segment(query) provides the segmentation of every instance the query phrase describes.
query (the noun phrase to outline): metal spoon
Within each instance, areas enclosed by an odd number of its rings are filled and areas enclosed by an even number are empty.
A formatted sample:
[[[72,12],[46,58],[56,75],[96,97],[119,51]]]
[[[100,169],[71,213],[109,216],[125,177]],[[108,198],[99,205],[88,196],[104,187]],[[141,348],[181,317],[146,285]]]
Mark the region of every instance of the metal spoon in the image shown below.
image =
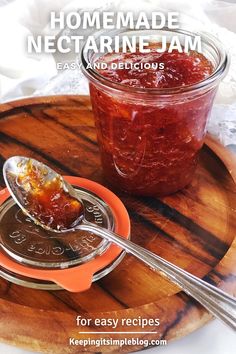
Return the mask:
[[[236,299],[212,285],[202,280],[173,264],[167,261],[155,254],[112,232],[91,223],[87,221],[83,215],[78,219],[76,224],[71,229],[60,230],[52,229],[47,225],[42,224],[30,213],[29,206],[25,201],[25,193],[17,182],[17,178],[22,172],[26,165],[30,162],[37,168],[41,168],[47,171],[45,175],[45,182],[54,178],[60,178],[62,182],[64,190],[72,197],[78,199],[83,206],[83,202],[79,198],[78,194],[71,185],[67,182],[57,173],[47,166],[35,160],[24,157],[16,156],[8,159],[5,163],[3,169],[3,175],[7,186],[13,198],[22,210],[38,225],[48,230],[56,232],[65,232],[78,229],[91,232],[116,244],[128,252],[136,257],[154,270],[157,270],[162,275],[180,287],[186,293],[194,298],[215,316],[223,321],[236,331]]]

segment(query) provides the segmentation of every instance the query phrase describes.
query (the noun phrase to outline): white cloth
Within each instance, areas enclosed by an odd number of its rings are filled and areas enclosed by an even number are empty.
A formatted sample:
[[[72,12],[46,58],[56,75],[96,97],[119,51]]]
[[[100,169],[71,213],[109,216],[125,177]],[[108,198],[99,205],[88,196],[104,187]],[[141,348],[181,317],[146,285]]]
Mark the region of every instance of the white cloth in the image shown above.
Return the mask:
[[[55,58],[51,54],[29,55],[26,50],[27,36],[32,35],[36,36],[39,35],[51,34],[50,29],[48,25],[50,12],[62,10],[64,11],[77,10],[81,7],[81,0],[58,0],[54,1],[42,0],[18,0],[12,1],[4,0],[0,0],[0,45],[1,49],[0,64],[0,102],[10,100],[24,96],[29,96],[33,94],[35,90],[42,88],[53,77],[57,74]],[[87,9],[96,7],[96,0],[87,0],[86,5]],[[101,4],[106,2],[100,0]]]

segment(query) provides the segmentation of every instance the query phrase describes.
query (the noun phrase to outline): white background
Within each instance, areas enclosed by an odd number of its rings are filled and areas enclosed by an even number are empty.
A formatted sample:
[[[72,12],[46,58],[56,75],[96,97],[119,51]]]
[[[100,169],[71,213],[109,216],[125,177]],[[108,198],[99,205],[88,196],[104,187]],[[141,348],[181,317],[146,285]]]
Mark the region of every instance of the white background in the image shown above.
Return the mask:
[[[55,84],[51,84],[51,79],[57,75],[55,60],[59,59],[49,56],[32,57],[25,53],[23,44],[27,34],[46,34],[50,32],[47,26],[49,11],[61,9],[65,7],[73,10],[81,8],[81,0],[76,1],[66,0],[11,0],[0,0],[0,45],[1,49],[0,64],[0,101],[4,101],[34,94],[37,89],[42,93],[55,93]],[[230,72],[221,87],[213,110],[210,129],[214,131],[225,144],[236,143],[236,136],[233,132],[236,126],[236,4],[236,0],[219,1],[213,0],[149,0],[143,1],[135,0],[136,11],[147,9],[164,10],[168,9],[179,11],[192,17],[193,21],[201,19],[204,28],[218,36],[231,53],[232,62]],[[167,347],[162,347],[145,350],[146,354],[227,354],[236,354],[236,334],[216,319],[199,330],[177,341],[169,343]],[[29,352],[0,343],[0,354],[25,354]],[[109,1],[86,0],[86,6],[94,9],[103,6],[111,6]],[[124,9],[128,7],[125,1],[117,2],[111,9]],[[78,88],[78,93],[86,93],[86,82]]]

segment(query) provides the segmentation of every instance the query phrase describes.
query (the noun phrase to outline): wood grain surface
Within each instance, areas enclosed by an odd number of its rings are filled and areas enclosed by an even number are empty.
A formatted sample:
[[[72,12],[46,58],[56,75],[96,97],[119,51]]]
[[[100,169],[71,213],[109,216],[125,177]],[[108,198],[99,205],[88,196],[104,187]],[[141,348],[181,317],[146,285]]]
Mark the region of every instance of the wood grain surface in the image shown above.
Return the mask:
[[[68,345],[69,337],[95,339],[103,337],[118,339],[134,337],[134,335],[113,334],[101,336],[100,331],[109,331],[110,327],[77,327],[75,320],[77,315],[88,318],[156,318],[160,318],[160,326],[145,327],[145,331],[154,332],[149,334],[136,334],[134,338],[173,340],[189,333],[205,324],[211,317],[197,302],[183,293],[180,289],[163,278],[130,255],[126,255],[120,265],[110,274],[94,284],[88,291],[81,293],[71,293],[64,291],[44,291],[25,288],[0,279],[0,340],[5,342],[32,350],[56,354],[90,352],[127,353],[144,348],[140,345],[126,346],[122,348],[115,346],[102,346],[98,348],[92,345],[83,348]],[[131,220],[131,240],[181,267],[234,295],[236,294],[236,187],[232,177],[223,163],[210,148],[205,146],[201,152],[199,165],[192,184],[177,194],[160,199],[132,197],[114,190],[127,207]],[[5,159],[13,155],[31,156],[48,164],[61,174],[80,176],[94,180],[109,187],[102,175],[91,106],[88,97],[70,96],[66,97],[56,97],[36,98],[0,105],[0,160],[1,168]],[[78,332],[91,330],[99,333],[83,335]],[[222,146],[216,145],[223,156],[228,155]],[[129,331],[131,328],[118,326],[116,331]],[[131,329],[137,331],[143,331],[140,326]],[[1,174],[0,185],[5,187]],[[233,168],[229,158],[229,165]]]

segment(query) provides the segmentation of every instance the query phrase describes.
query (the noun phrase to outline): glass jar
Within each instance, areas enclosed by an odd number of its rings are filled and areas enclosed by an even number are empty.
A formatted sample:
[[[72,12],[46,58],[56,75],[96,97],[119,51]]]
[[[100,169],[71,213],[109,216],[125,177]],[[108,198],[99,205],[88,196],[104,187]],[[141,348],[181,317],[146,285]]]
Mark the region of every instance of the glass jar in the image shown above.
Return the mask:
[[[161,30],[129,30],[125,29],[113,31],[100,32],[94,35],[97,42],[100,35],[118,36],[133,36],[148,35],[152,42],[158,42],[159,35],[166,35],[168,39],[175,35],[183,42],[185,34],[192,37],[201,35],[202,53],[212,64],[214,69],[211,75],[202,81],[195,84],[170,88],[144,88],[132,87],[112,81],[99,73],[93,65],[102,54],[83,48],[81,59],[85,76],[89,79],[90,87],[90,92],[104,174],[111,184],[131,194],[149,196],[161,196],[170,194],[182,189],[191,182],[196,167],[199,151],[203,145],[207,120],[209,116],[218,85],[227,72],[229,59],[220,42],[209,34],[189,32],[183,29],[171,30],[165,28]]]

